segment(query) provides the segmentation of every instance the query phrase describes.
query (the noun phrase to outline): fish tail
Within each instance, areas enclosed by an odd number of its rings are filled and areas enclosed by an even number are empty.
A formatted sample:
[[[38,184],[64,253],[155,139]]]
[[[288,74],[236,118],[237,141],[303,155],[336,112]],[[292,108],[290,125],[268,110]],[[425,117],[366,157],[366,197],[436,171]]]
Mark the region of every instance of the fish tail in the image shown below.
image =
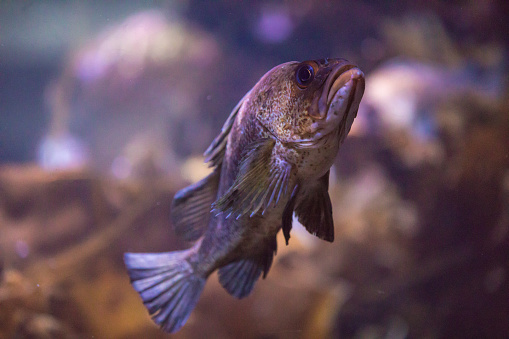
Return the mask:
[[[152,318],[164,331],[172,333],[180,329],[186,322],[197,302],[205,284],[206,278],[197,274],[188,260],[193,253],[192,248],[188,250],[162,253],[124,253],[124,259],[133,287],[140,295]]]

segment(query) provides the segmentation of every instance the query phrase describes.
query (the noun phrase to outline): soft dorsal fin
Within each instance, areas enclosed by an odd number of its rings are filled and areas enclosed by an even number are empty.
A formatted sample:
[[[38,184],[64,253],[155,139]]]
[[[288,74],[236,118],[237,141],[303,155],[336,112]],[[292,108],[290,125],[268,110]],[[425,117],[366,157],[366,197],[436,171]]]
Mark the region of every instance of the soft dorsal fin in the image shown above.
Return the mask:
[[[319,179],[313,184],[304,185],[299,193],[297,200],[295,211],[299,221],[311,234],[315,235],[321,239],[331,242],[334,240],[334,229],[332,213],[332,206],[328,192],[329,176],[329,170],[324,176]]]
[[[217,166],[222,163],[226,149],[227,140],[230,132],[234,123],[236,117],[243,104],[250,93],[250,90],[237,104],[233,109],[223,126],[220,133],[213,141],[204,153],[205,158],[205,162],[209,163],[209,166],[212,167]]]
[[[212,204],[215,200],[217,195],[221,166],[217,166],[214,171],[205,178],[200,181],[181,190],[175,194],[172,204],[171,213],[171,218],[176,234],[188,241],[195,241],[203,234],[208,226]]]

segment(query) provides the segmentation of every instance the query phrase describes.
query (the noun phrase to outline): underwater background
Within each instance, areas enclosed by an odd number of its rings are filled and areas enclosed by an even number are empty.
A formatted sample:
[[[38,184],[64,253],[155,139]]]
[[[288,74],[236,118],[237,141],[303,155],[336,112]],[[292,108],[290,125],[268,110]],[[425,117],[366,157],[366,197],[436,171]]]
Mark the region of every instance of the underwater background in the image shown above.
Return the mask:
[[[0,338],[509,338],[509,326],[509,2],[501,1],[197,1],[1,1],[0,6]],[[191,246],[175,235],[168,215],[175,192],[209,173],[201,155],[217,133],[233,107],[264,73],[281,62],[341,56],[357,64],[366,74],[366,89],[357,118],[336,159],[330,182],[336,239],[331,245],[315,238],[295,222],[289,246],[279,237],[279,250],[269,275],[257,283],[251,296],[241,300],[229,296],[213,274],[187,324],[177,334],[167,335],[154,325],[135,290],[131,286],[122,260],[123,252],[163,252]]]

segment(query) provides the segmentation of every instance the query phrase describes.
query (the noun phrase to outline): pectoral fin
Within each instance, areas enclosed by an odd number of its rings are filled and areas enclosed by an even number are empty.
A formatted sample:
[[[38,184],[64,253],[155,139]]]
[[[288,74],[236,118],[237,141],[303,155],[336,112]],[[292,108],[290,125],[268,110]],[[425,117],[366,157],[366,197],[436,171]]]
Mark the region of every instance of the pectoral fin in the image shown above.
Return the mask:
[[[232,215],[238,218],[246,214],[252,216],[261,210],[264,212],[272,203],[277,204],[282,194],[287,192],[292,166],[288,163],[282,160],[277,162],[277,164],[272,164],[271,159],[272,151],[276,142],[271,139],[264,139],[249,146],[249,149],[241,161],[237,177],[230,189],[220,198],[213,204],[214,211],[226,213],[227,217]]]
[[[332,213],[332,206],[328,192],[329,172],[327,172],[324,176],[317,181],[314,185],[306,185],[306,187],[300,191],[295,210],[297,216],[300,223],[312,234],[324,240],[331,242],[334,240],[334,229]]]
[[[196,241],[204,232],[208,225],[210,217],[211,205],[215,200],[217,195],[221,166],[218,166],[210,175],[198,182],[181,190],[176,193],[172,203],[171,218],[176,234],[188,241]]]

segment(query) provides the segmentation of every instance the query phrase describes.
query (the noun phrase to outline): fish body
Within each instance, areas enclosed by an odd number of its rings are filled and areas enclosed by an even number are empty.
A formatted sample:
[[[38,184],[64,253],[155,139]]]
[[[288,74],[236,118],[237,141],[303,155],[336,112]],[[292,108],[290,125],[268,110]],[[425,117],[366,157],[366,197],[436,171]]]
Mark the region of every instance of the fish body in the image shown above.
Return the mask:
[[[232,295],[239,298],[249,295],[260,275],[267,275],[277,248],[276,235],[282,229],[288,245],[294,212],[309,232],[327,241],[333,241],[334,233],[331,202],[328,193],[329,170],[340,146],[350,129],[357,112],[364,90],[364,75],[356,66],[343,59],[324,59],[304,62],[288,62],[275,67],[263,76],[235,107],[220,133],[205,152],[206,160],[215,170],[201,181],[178,192],[174,198],[171,217],[176,233],[195,244],[188,250],[164,253],[126,253],[125,261],[133,286],[140,294],[155,322],[168,332],[175,332],[183,326],[197,302],[208,276],[217,269],[221,285]]]

